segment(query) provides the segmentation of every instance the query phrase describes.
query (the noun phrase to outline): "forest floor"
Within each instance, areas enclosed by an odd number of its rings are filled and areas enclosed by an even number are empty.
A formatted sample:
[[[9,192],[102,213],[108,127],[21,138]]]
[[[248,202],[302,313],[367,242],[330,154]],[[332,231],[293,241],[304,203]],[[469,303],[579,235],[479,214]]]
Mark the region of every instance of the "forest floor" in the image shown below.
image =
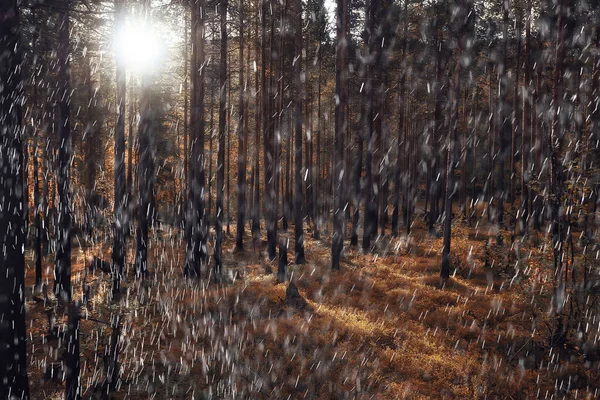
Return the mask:
[[[150,247],[150,275],[142,285],[129,274],[124,285],[126,291],[119,302],[109,301],[110,276],[99,271],[91,272],[84,267],[92,254],[110,261],[110,245],[84,245],[73,248],[73,284],[76,298],[80,298],[83,282],[91,286],[90,303],[84,306],[81,324],[81,379],[84,398],[93,398],[104,376],[103,356],[111,335],[110,320],[116,314],[123,320],[119,353],[121,380],[115,397],[126,399],[275,398],[287,399],[396,398],[598,398],[600,377],[598,361],[585,361],[581,349],[574,347],[567,352],[552,350],[548,341],[552,316],[547,312],[552,292],[551,253],[544,245],[546,239],[533,234],[525,241],[512,243],[507,232],[504,247],[486,243],[498,233],[487,225],[470,226],[459,222],[453,225],[453,275],[442,288],[439,276],[442,239],[429,237],[422,220],[416,220],[410,236],[379,239],[370,255],[346,246],[341,272],[330,270],[330,242],[314,240],[308,228],[305,237],[307,264],[296,266],[290,263],[288,272],[305,301],[285,301],[287,284],[276,282],[277,261],[270,264],[248,235],[244,253],[232,253],[234,235],[226,238],[224,269],[226,283],[218,286],[207,279],[189,280],[182,278],[184,247],[179,231],[154,231]],[[47,310],[55,311],[61,331],[66,325],[65,310],[51,300],[35,301],[29,289],[27,299],[29,375],[33,399],[61,399],[65,382],[45,375],[50,363],[60,361],[65,346],[59,339],[48,339]],[[26,284],[30,289],[34,284],[34,267],[28,250]],[[52,257],[44,259],[45,277],[52,286]],[[129,240],[128,262],[134,259],[134,240]]]

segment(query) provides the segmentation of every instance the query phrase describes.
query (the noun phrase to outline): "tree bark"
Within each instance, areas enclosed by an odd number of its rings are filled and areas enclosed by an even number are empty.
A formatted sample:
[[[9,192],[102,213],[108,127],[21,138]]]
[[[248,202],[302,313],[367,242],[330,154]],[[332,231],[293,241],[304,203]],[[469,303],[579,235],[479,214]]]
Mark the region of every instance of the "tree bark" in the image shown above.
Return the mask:
[[[60,120],[60,139],[58,159],[59,163],[58,180],[58,192],[59,198],[58,213],[57,245],[56,252],[54,290],[56,297],[67,303],[71,298],[71,225],[70,202],[70,169],[71,147],[70,116],[70,98],[71,94],[70,81],[70,64],[69,60],[70,46],[70,40],[69,1],[59,12],[59,41],[57,50],[58,80],[60,88],[59,100]]]
[[[126,73],[121,56],[116,58],[117,107],[114,153],[114,230],[112,260],[112,295],[114,296],[118,294],[120,290],[120,284],[121,274],[125,264],[125,237],[124,230],[126,224],[125,211],[126,192],[125,169],[125,113],[126,91]],[[115,0],[116,24],[117,37],[123,34],[125,19],[124,0]]]
[[[292,63],[294,67],[294,89],[295,93],[294,100],[294,125],[295,142],[294,161],[295,167],[294,171],[295,179],[294,204],[295,260],[295,264],[302,264],[306,262],[304,251],[304,237],[303,222],[305,213],[304,206],[302,170],[303,155],[302,154],[302,134],[303,116],[302,112],[303,98],[303,90],[301,77],[302,73],[302,4],[301,0],[296,0],[294,12],[296,13],[295,36],[294,44],[296,57]],[[307,159],[307,167],[311,164]]]
[[[244,247],[243,241],[246,210],[246,158],[247,154],[246,145],[247,139],[245,108],[245,96],[244,67],[244,1],[240,0],[239,5],[239,38],[240,42],[239,59],[240,66],[239,81],[239,108],[238,143],[238,173],[237,196],[237,219],[236,240],[235,251],[243,251]]]
[[[227,23],[226,19],[227,15],[228,0],[220,0],[219,8],[220,20],[220,49],[219,82],[220,87],[219,96],[219,121],[217,167],[216,211],[216,221],[215,230],[216,236],[215,255],[214,280],[218,282],[221,280],[222,272],[223,222],[225,210],[224,205],[225,162],[226,129],[227,103],[226,99],[227,91]]]
[[[0,313],[3,317],[0,322],[0,397],[4,399],[8,398],[29,399],[29,386],[26,368],[27,360],[24,287],[25,259],[23,248],[25,244],[23,212],[24,199],[22,193],[23,176],[21,170],[23,164],[22,125],[23,82],[21,78],[22,55],[21,57],[19,9],[16,0],[0,1],[0,15],[4,16],[0,28],[0,54],[4,55],[0,67],[0,120],[2,124],[0,128],[0,180],[3,188],[0,192],[0,206],[4,212],[0,222],[0,242],[13,244],[4,247],[0,263]]]

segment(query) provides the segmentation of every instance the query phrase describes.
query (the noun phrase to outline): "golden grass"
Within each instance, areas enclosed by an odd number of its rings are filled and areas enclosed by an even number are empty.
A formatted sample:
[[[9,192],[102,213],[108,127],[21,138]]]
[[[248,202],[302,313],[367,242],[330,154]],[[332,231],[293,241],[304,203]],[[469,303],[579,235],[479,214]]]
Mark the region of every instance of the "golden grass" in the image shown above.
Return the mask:
[[[207,281],[187,282],[181,278],[183,251],[181,242],[154,241],[151,253],[152,272],[145,302],[141,302],[134,282],[129,278],[130,295],[120,304],[107,304],[108,277],[93,276],[79,278],[98,286],[89,314],[105,321],[115,312],[124,316],[124,332],[121,352],[123,384],[116,398],[147,398],[153,390],[158,398],[214,397],[219,398],[406,398],[415,399],[448,398],[469,399],[492,398],[522,398],[564,393],[554,387],[559,382],[578,379],[579,395],[584,396],[598,386],[598,370],[584,369],[580,359],[552,368],[523,368],[527,352],[540,347],[544,366],[552,357],[545,346],[543,305],[549,300],[544,294],[530,298],[549,282],[543,280],[548,253],[531,247],[531,257],[523,258],[524,249],[508,251],[485,244],[492,230],[456,225],[452,250],[456,274],[442,285],[438,273],[441,239],[431,239],[421,228],[414,230],[409,251],[400,245],[397,252],[392,238],[385,256],[347,249],[341,272],[330,271],[330,247],[306,236],[307,265],[288,267],[298,288],[309,306],[299,310],[285,302],[286,285],[277,283],[273,274],[265,275],[265,256],[248,250],[241,254],[225,253],[225,269],[239,271],[241,278],[220,287]],[[86,394],[91,393],[91,385],[101,379],[102,363],[93,357],[106,346],[111,329],[88,321],[82,323],[82,352],[89,368],[81,370]],[[43,344],[36,335],[32,342],[32,391],[41,397],[57,396],[62,388],[60,383],[41,383],[41,360],[55,357],[57,344]],[[30,329],[37,335],[45,329],[42,305],[29,303]],[[512,278],[514,271],[505,261],[519,258],[528,272],[519,282]],[[497,268],[484,268],[486,257],[503,265]],[[110,249],[93,249],[97,255]],[[75,269],[81,271],[80,261]]]

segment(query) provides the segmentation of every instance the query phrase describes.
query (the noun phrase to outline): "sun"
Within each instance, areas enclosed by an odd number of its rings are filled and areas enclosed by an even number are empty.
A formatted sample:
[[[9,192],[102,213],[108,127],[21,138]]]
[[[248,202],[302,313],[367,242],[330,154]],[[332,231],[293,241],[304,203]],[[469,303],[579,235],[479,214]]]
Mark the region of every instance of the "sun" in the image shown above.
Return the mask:
[[[116,46],[117,56],[121,58],[125,64],[126,68],[131,70],[132,72],[143,73],[156,69],[156,64],[160,61],[161,47],[161,42],[155,31],[151,29],[148,23],[143,21],[129,21],[116,39]]]

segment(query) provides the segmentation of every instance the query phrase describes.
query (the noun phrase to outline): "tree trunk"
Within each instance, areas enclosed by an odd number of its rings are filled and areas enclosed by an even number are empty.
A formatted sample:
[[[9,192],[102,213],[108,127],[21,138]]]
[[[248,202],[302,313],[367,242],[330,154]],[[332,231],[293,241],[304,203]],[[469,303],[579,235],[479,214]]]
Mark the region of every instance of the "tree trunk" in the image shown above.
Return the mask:
[[[220,0],[219,8],[220,20],[220,50],[219,83],[220,87],[219,96],[219,121],[217,167],[216,209],[216,220],[215,231],[216,235],[215,256],[214,278],[218,283],[221,279],[222,271],[223,223],[224,215],[225,211],[224,207],[225,163],[226,127],[227,104],[226,100],[227,80],[227,23],[226,19],[227,15],[228,0]]]
[[[204,190],[205,186],[204,165],[204,132],[205,128],[204,119],[204,68],[200,68],[204,63],[205,56],[204,49],[204,40],[205,18],[204,1],[200,0],[196,4],[191,6],[191,31],[192,53],[190,67],[192,72],[191,79],[190,146],[190,179],[192,183],[188,189],[188,208],[186,212],[186,264],[184,272],[186,276],[199,277],[201,272],[201,266],[207,262],[207,218],[204,211]]]
[[[260,238],[260,168],[259,163],[260,133],[262,126],[262,99],[264,96],[262,92],[259,93],[259,72],[256,70],[255,77],[256,103],[255,128],[254,152],[253,161],[254,159],[253,173],[253,180],[254,184],[252,188],[254,198],[252,211],[253,215],[252,224],[252,234],[254,239],[257,240]],[[258,25],[258,18],[255,25],[255,42],[257,46],[254,52],[258,53],[259,40]],[[260,90],[265,91],[264,80],[262,78],[261,83],[262,86]],[[260,67],[261,69],[261,76],[265,67],[263,62]],[[261,6],[263,10],[265,8]]]
[[[273,138],[271,134],[271,127],[272,119],[269,113],[270,109],[271,88],[268,83],[266,74],[267,66],[267,15],[269,12],[269,3],[265,0],[263,0],[261,13],[262,23],[261,31],[262,51],[262,68],[261,72],[262,82],[262,102],[261,106],[264,153],[265,183],[265,202],[266,214],[267,236],[267,251],[269,259],[272,260],[276,258],[276,236],[277,238],[275,215],[275,206],[274,202],[275,196],[274,167],[275,163],[274,158]]]
[[[301,0],[296,0],[296,6],[294,12],[297,12],[295,28],[295,53],[297,56],[294,63],[294,74],[295,94],[294,98],[295,146],[294,158],[295,168],[294,220],[295,244],[295,264],[302,264],[306,262],[304,251],[304,233],[303,226],[304,214],[303,195],[302,162],[302,131],[303,117],[302,113],[303,97],[303,90],[301,77],[302,73],[302,4]],[[307,169],[310,164],[310,160],[307,160]]]
[[[374,137],[373,132],[373,95],[374,63],[370,59],[374,57],[375,49],[375,23],[374,19],[375,11],[379,6],[378,0],[369,0],[367,8],[365,25],[366,27],[368,54],[366,79],[364,87],[364,116],[363,120],[365,132],[365,138],[367,142],[367,148],[365,160],[366,181],[365,194],[364,228],[362,246],[364,252],[370,251],[371,245],[371,238],[376,232],[376,220],[377,208],[375,184],[373,170]]]
[[[66,377],[65,400],[77,400],[81,399],[80,366],[80,316],[79,303],[78,301],[71,304],[69,312],[67,328],[66,353],[65,356]]]
[[[114,228],[112,259],[112,295],[114,296],[118,294],[120,290],[120,284],[121,274],[125,264],[125,241],[124,228],[126,223],[125,212],[126,191],[125,170],[125,112],[126,90],[126,72],[121,57],[116,57],[117,104],[117,110],[115,136],[114,159]],[[124,0],[115,0],[116,22],[116,27],[117,37],[123,34],[125,19]]]
[[[27,372],[27,357],[24,292],[25,256],[22,250],[25,245],[25,239],[23,229],[23,201],[22,190],[23,178],[21,170],[23,164],[22,131],[22,104],[24,96],[21,75],[21,46],[19,42],[20,31],[19,10],[16,0],[0,1],[0,15],[4,16],[0,28],[0,54],[4,54],[0,65],[0,99],[0,120],[2,124],[0,131],[0,180],[2,187],[0,194],[0,207],[5,211],[0,219],[0,242],[14,244],[9,246],[4,246],[3,255],[0,259],[0,281],[0,313],[3,317],[0,322],[0,398],[29,399],[29,388]]]
[[[185,215],[185,209],[188,204],[188,198],[187,194],[189,191],[189,175],[188,168],[189,164],[188,133],[188,106],[189,102],[188,87],[188,64],[189,60],[188,32],[188,22],[187,11],[184,16],[185,20],[184,35],[184,117],[183,147],[184,157],[183,163],[184,185],[182,196],[183,198],[183,209]]]
[[[508,63],[508,53],[507,49],[508,41],[508,27],[509,17],[508,2],[504,2],[503,32],[503,46],[502,51],[503,63],[499,65],[499,91],[498,95],[499,105],[500,124],[499,141],[499,148],[496,165],[497,183],[496,191],[497,205],[497,222],[500,230],[504,229],[504,204],[506,196],[505,179],[505,164],[507,156],[507,150],[506,141],[510,134],[511,130],[509,119],[507,92],[507,77],[506,70]],[[498,235],[498,243],[502,243],[502,237],[500,232]]]
[[[247,153],[246,146],[246,141],[247,134],[245,122],[246,121],[245,110],[245,93],[244,70],[244,1],[240,0],[239,5],[239,24],[240,28],[239,38],[240,42],[239,59],[240,66],[239,83],[240,88],[239,101],[239,108],[238,143],[238,173],[237,196],[237,219],[236,240],[235,251],[243,251],[244,246],[243,241],[246,210],[246,157]]]
[[[521,195],[522,199],[521,212],[521,230],[525,232],[528,226],[530,193],[529,186],[531,157],[529,145],[529,139],[531,135],[531,97],[530,92],[531,68],[530,43],[532,0],[527,0],[526,22],[525,35],[525,45],[524,52],[525,56],[523,90],[522,94],[523,102],[521,130],[521,149],[522,153],[521,176]]]
[[[442,95],[441,84],[443,65],[442,40],[441,27],[438,27],[437,39],[436,64],[434,98],[434,115],[433,142],[434,148],[439,148],[442,140]],[[432,175],[430,193],[430,211],[428,221],[428,229],[430,235],[435,235],[435,226],[439,217],[439,211],[438,206],[440,194],[441,168],[441,163],[440,152],[436,152],[432,160]],[[400,134],[398,139],[401,140]],[[400,152],[400,148],[397,150]]]
[[[58,160],[59,161],[58,182],[59,206],[55,270],[54,291],[56,297],[66,302],[71,300],[71,225],[70,202],[70,169],[71,147],[70,116],[70,98],[71,94],[70,83],[70,64],[69,59],[70,47],[69,43],[70,37],[69,4],[59,12],[59,41],[57,50],[58,80],[60,87],[59,101],[60,117],[60,140]]]
[[[337,17],[336,34],[337,38],[336,53],[336,97],[340,100],[336,102],[335,113],[335,125],[334,182],[334,229],[332,241],[332,267],[335,271],[340,269],[340,262],[343,246],[344,217],[345,197],[345,189],[343,185],[344,151],[344,135],[347,128],[346,112],[347,94],[347,36],[346,36],[348,20],[348,0],[337,0]]]
[[[564,0],[560,0],[557,6],[558,19],[556,25],[557,35],[555,53],[555,65],[553,75],[552,104],[552,119],[550,149],[550,183],[551,193],[549,197],[551,211],[553,255],[554,259],[554,280],[555,292],[552,307],[555,319],[550,345],[558,347],[564,343],[566,334],[562,318],[563,300],[566,294],[566,285],[563,279],[565,264],[563,260],[563,245],[566,223],[564,216],[560,212],[564,182],[564,172],[561,158],[564,150],[564,136],[563,127],[559,118],[559,101],[562,97],[562,85],[563,61],[565,54],[565,44],[563,20],[566,6]]]
[[[442,260],[440,275],[443,280],[448,279],[450,275],[451,231],[452,213],[453,193],[455,193],[454,174],[455,159],[456,155],[455,146],[458,136],[458,116],[461,88],[461,59],[464,58],[468,59],[470,45],[467,30],[470,25],[469,20],[471,13],[471,4],[469,0],[460,0],[458,4],[458,8],[453,17],[457,20],[450,22],[459,24],[457,30],[456,39],[458,46],[456,59],[454,69],[453,86],[450,92],[450,132],[448,144],[446,175],[446,197],[445,206]]]

